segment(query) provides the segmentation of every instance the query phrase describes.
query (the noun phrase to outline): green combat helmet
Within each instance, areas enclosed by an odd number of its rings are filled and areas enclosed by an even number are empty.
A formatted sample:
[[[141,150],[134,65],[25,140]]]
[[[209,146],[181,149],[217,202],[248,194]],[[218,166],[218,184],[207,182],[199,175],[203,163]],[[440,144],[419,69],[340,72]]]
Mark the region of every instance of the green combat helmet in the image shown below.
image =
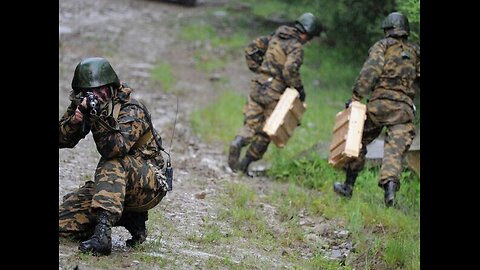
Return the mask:
[[[385,19],[382,24],[382,28],[386,31],[386,36],[408,36],[410,31],[409,24],[407,17],[405,16],[399,12],[391,12]]]
[[[296,26],[300,31],[305,32],[307,33],[309,37],[319,36],[320,34],[320,27],[318,22],[315,16],[311,13],[304,13],[295,21],[296,25]]]
[[[72,89],[77,93],[84,89],[93,88],[111,84],[115,87],[119,87],[120,83],[117,75],[113,69],[110,64],[106,59],[97,57],[83,59],[77,66],[75,70],[74,75],[72,82]]]

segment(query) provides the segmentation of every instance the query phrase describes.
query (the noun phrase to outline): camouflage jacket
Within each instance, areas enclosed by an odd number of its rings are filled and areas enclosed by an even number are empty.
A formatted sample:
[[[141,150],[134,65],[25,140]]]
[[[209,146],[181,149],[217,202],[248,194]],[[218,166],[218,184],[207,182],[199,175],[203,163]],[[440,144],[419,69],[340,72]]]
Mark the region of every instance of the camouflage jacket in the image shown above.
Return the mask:
[[[300,75],[300,68],[303,62],[303,55],[304,57],[303,47],[300,41],[298,29],[287,26],[280,26],[275,32],[267,36],[262,36],[257,38],[250,43],[245,50],[245,56],[249,69],[254,72],[262,74],[265,76],[272,77],[279,83],[277,91],[283,92],[286,87],[292,87],[298,89],[303,88],[303,84]]]
[[[135,145],[138,140],[151,129],[150,122],[147,117],[148,110],[140,103],[129,96],[133,89],[122,86],[117,90],[117,94],[113,100],[113,104],[120,104],[120,109],[116,120],[112,114],[104,117],[104,122],[109,123],[111,127],[99,124],[99,121],[92,121],[92,125],[83,133],[81,127],[82,123],[74,124],[70,121],[75,113],[76,108],[79,102],[71,95],[71,103],[62,117],[59,122],[59,148],[72,148],[91,131],[98,151],[102,157],[107,159],[138,154],[147,159],[154,158],[163,162],[159,149],[153,137],[144,136],[149,139],[140,145]]]
[[[362,68],[353,87],[353,91],[352,100],[360,100],[372,91],[370,100],[385,99],[407,103],[409,106],[413,107],[415,95],[414,84],[420,79],[420,47],[417,45],[400,38],[386,37],[373,45],[369,50],[369,55]]]

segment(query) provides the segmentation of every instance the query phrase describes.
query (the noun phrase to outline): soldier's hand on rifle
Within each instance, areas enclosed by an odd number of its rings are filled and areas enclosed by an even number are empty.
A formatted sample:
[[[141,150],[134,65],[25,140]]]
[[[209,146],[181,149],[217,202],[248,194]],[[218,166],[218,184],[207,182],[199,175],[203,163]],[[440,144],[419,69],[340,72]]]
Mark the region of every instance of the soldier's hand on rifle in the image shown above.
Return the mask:
[[[83,112],[87,109],[86,98],[84,98],[81,104],[77,106],[74,116],[73,116],[71,121],[75,124],[81,123],[83,120],[84,114]]]
[[[303,86],[298,89],[298,90],[300,97],[299,95],[299,99],[303,102],[305,101],[306,95],[305,91],[304,90]]]
[[[348,109],[350,106],[352,102],[352,99],[348,99],[346,103],[345,104],[345,109]]]

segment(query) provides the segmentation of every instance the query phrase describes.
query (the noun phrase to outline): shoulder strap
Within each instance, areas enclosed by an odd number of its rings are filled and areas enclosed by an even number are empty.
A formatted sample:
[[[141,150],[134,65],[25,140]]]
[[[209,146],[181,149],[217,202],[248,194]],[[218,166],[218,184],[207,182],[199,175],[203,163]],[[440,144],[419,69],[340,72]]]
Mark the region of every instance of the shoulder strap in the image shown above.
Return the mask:
[[[118,118],[119,113],[121,108],[121,104],[120,103],[116,103],[114,106],[112,115],[115,120],[119,119]]]
[[[148,129],[135,143],[131,148],[130,151],[138,149],[141,146],[145,145],[153,136],[151,129]]]

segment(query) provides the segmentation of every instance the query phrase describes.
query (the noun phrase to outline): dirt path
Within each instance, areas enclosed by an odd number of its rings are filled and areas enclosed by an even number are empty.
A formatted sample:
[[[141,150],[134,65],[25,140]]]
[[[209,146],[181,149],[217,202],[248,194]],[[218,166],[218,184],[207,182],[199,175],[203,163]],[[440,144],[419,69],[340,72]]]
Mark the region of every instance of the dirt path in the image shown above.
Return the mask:
[[[208,220],[214,220],[223,206],[216,198],[225,192],[226,183],[246,182],[253,186],[260,197],[279,184],[264,178],[249,179],[232,174],[226,167],[226,154],[222,152],[222,146],[205,144],[189,129],[188,114],[194,109],[207,104],[215,94],[211,76],[195,69],[193,63],[194,46],[178,41],[179,21],[210,9],[224,2],[212,0],[199,1],[199,6],[192,8],[159,1],[135,0],[61,0],[59,19],[60,26],[59,71],[59,118],[66,108],[74,69],[81,59],[91,56],[104,56],[110,61],[120,77],[136,90],[133,96],[146,103],[151,112],[155,127],[160,131],[165,144],[169,145],[175,117],[176,101],[175,96],[161,91],[162,85],[149,79],[151,69],[160,62],[169,62],[178,81],[171,87],[179,96],[178,118],[171,152],[175,170],[174,188],[152,212],[149,222],[149,235],[146,244],[158,245],[158,253],[142,254],[143,258],[158,258],[169,263],[158,268],[186,269],[207,268],[206,262],[211,259],[223,260],[226,253],[233,264],[238,263],[247,258],[258,258],[270,269],[289,268],[293,266],[281,256],[247,243],[226,246],[221,244],[214,248],[204,249],[201,244],[191,240],[192,236],[197,235],[206,225]],[[99,158],[92,137],[89,135],[73,149],[59,149],[59,203],[63,195],[82,185],[85,180],[91,179]],[[335,235],[332,221],[326,221],[321,217],[304,217],[302,222],[310,235],[312,244],[326,243],[338,246],[348,244],[342,235]],[[121,261],[122,269],[143,269],[142,261],[130,254],[123,243],[130,235],[122,228],[114,228],[113,235],[114,251],[110,257]],[[61,240],[59,248],[59,269],[72,269],[77,265],[92,270],[89,259],[78,255],[76,243]],[[239,58],[224,69],[220,75],[232,78],[230,88],[246,94],[251,73],[244,67],[243,59]],[[275,218],[275,207],[263,204],[262,210],[271,227],[276,227],[280,221]],[[304,252],[306,257],[313,255],[307,247],[293,252]],[[230,224],[219,224],[227,232]],[[111,269],[108,264],[101,269]]]

